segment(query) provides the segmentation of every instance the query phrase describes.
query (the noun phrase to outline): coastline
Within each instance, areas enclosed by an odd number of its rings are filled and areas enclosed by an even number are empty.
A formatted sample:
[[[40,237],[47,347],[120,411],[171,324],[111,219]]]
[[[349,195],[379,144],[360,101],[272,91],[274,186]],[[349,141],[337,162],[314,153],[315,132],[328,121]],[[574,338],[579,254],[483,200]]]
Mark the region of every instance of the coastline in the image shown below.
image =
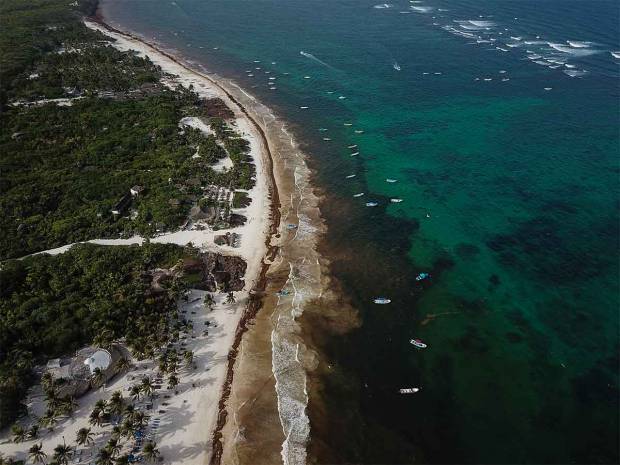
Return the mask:
[[[318,235],[324,228],[318,207],[318,199],[309,181],[310,173],[303,155],[283,122],[267,108],[233,82],[207,75],[191,68],[179,58],[131,33],[124,32],[107,24],[101,16],[86,21],[88,27],[93,27],[112,37],[126,41],[123,45],[146,55],[166,72],[179,75],[184,85],[193,84],[198,94],[202,90],[195,80],[211,84],[207,91],[214,91],[258,133],[269,176],[270,212],[271,219],[264,241],[264,253],[260,257],[260,269],[254,279],[248,305],[239,320],[228,355],[226,373],[221,389],[216,425],[207,435],[213,440],[209,463],[272,463],[279,457],[285,465],[306,464],[310,429],[307,408],[309,399],[307,373],[318,366],[317,352],[306,347],[297,318],[301,316],[307,303],[326,298],[323,267],[317,251]],[[250,404],[255,408],[261,405],[260,422],[256,415],[241,411]],[[287,296],[274,294],[284,288],[289,289]],[[261,347],[259,356],[251,347]],[[272,447],[262,447],[267,439]],[[295,229],[286,228],[294,223]]]
[[[266,166],[269,203],[269,211],[261,211],[262,215],[269,216],[268,229],[264,235],[264,253],[257,252],[253,257],[245,257],[248,261],[248,270],[246,277],[248,292],[248,304],[239,318],[234,331],[234,339],[228,351],[226,373],[221,385],[215,425],[205,436],[211,438],[212,446],[207,446],[207,460],[211,463],[220,463],[223,450],[221,431],[226,422],[227,416],[226,403],[230,394],[234,371],[234,363],[237,356],[242,337],[251,321],[261,307],[261,300],[255,295],[261,293],[266,285],[266,275],[270,265],[278,250],[277,245],[272,245],[272,238],[277,232],[280,220],[278,191],[273,169],[273,162],[267,139],[262,129],[246,110],[228,91],[212,78],[190,68],[168,53],[132,35],[117,29],[107,24],[99,16],[85,21],[86,25],[116,39],[114,46],[118,47],[119,38],[128,41],[122,46],[147,56],[166,72],[178,77],[181,82],[190,78],[206,81],[211,85],[194,88],[199,94],[203,93],[210,94],[215,90],[233,111],[246,120],[259,135],[262,161]],[[177,69],[169,64],[177,65]]]

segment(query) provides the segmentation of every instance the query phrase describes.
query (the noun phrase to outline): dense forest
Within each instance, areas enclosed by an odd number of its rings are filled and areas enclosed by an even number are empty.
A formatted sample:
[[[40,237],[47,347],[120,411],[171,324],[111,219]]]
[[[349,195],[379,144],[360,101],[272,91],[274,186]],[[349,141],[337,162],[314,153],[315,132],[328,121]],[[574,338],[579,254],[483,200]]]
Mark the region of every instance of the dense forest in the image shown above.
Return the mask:
[[[222,119],[211,117],[211,106],[219,107],[222,102],[201,100],[193,91],[178,87],[172,90],[160,83],[162,71],[147,59],[113,49],[101,35],[87,29],[66,3],[52,2],[39,3],[38,8],[19,9],[13,0],[1,4],[4,15],[0,51],[12,44],[21,49],[29,42],[38,52],[2,56],[2,110],[0,130],[0,201],[1,217],[0,258],[12,258],[82,240],[138,234],[148,236],[178,227],[184,222],[190,209],[200,198],[204,187],[210,185],[248,189],[253,185],[254,166],[249,162],[247,141],[238,137]],[[203,117],[211,122],[218,138],[188,127],[179,127],[180,120],[187,116]],[[136,185],[145,189],[128,203],[119,214],[112,214],[113,207]],[[214,171],[210,166],[229,153],[234,168],[224,173]],[[58,98],[68,98],[67,104],[31,102]],[[42,37],[29,37],[28,28],[39,30]]]
[[[9,260],[3,263],[0,273],[0,408],[0,427],[6,426],[20,410],[19,403],[33,379],[32,369],[34,365],[73,351],[92,341],[101,346],[120,338],[125,338],[128,346],[139,356],[147,355],[158,347],[169,330],[170,316],[177,311],[176,299],[185,286],[183,279],[171,281],[165,295],[154,298],[148,291],[150,287],[149,269],[173,267],[181,258],[197,255],[197,250],[169,244],[148,243],[143,246],[125,246],[113,247],[84,244],[75,246],[65,253],[53,257],[45,254],[32,256],[24,260]]]
[[[155,268],[170,268],[182,258],[197,254],[196,249],[154,244],[126,247],[79,245],[58,256],[38,255],[16,260],[34,252],[87,239],[126,236],[137,233],[148,237],[158,232],[177,228],[186,221],[190,207],[201,203],[208,185],[245,189],[252,188],[255,174],[247,143],[234,132],[224,118],[233,116],[220,100],[203,100],[190,89],[170,88],[160,82],[166,77],[150,60],[114,49],[105,37],[86,28],[80,18],[95,11],[96,0],[3,0],[0,4],[0,212],[0,382],[0,428],[8,425],[22,410],[21,402],[35,378],[34,366],[90,343],[101,345],[123,338],[137,357],[150,356],[175,329],[176,300],[187,284],[182,273],[154,298],[148,274]],[[215,135],[208,135],[179,123],[186,116],[199,117],[210,123]],[[228,154],[234,165],[229,171],[216,171],[210,166]],[[139,192],[130,194],[132,187],[139,186]]]

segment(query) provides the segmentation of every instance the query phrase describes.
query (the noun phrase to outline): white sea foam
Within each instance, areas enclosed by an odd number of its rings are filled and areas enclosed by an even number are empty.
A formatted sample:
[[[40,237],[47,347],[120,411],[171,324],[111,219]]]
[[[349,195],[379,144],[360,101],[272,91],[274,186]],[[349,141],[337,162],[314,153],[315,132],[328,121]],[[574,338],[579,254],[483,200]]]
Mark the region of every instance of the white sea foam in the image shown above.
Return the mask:
[[[585,41],[572,41],[568,40],[566,41],[571,47],[576,48],[588,48],[592,45],[594,45],[594,43],[593,42]]]
[[[563,53],[569,54],[576,57],[580,57],[592,55],[601,52],[598,50],[587,48],[576,48],[569,45],[558,43],[548,42],[549,47],[553,48],[553,49]]]
[[[567,75],[571,77],[582,77],[589,73],[588,72],[587,70],[563,70],[563,72]]]
[[[430,13],[433,9],[433,7],[427,6],[410,6],[411,9],[419,13],[425,13],[423,14]]]
[[[383,3],[385,4],[378,4],[373,6],[373,8],[378,9],[386,9],[391,8],[394,6],[391,4]]]

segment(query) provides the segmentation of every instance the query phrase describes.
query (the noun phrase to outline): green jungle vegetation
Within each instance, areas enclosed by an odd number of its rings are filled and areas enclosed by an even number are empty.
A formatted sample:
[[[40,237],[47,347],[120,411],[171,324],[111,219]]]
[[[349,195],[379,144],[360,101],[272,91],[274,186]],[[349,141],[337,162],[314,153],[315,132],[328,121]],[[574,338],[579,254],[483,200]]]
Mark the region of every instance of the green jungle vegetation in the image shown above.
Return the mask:
[[[48,360],[69,353],[89,343],[102,347],[120,338],[125,338],[126,344],[138,358],[151,357],[159,347],[165,345],[179,324],[176,301],[188,285],[183,276],[177,272],[175,278],[164,282],[166,289],[161,293],[151,292],[151,276],[148,271],[158,268],[171,268],[184,258],[197,256],[199,250],[168,244],[147,243],[142,246],[100,246],[92,244],[78,244],[65,253],[54,256],[43,254],[31,256],[23,260],[6,260],[0,271],[0,415],[0,427],[7,426],[24,408],[20,403],[30,385],[35,381],[33,367]]]
[[[0,258],[12,258],[82,240],[140,234],[145,236],[179,227],[207,185],[249,189],[253,186],[254,167],[248,154],[249,144],[235,133],[223,119],[211,117],[211,106],[218,110],[222,102],[201,100],[193,91],[180,88],[171,90],[159,83],[164,74],[150,60],[117,50],[106,44],[101,35],[87,29],[65,2],[36,2],[37,8],[17,8],[23,3],[10,0],[2,5],[2,28],[0,50],[33,47],[36,51],[2,55],[2,109],[0,131],[0,208],[3,213],[1,220]],[[179,128],[179,121],[186,116],[197,116],[209,119],[222,146],[214,138],[189,127]],[[136,185],[143,186],[145,191],[125,204],[120,215],[112,214],[113,207]],[[227,150],[234,167],[226,173],[216,172],[209,166],[226,155]],[[75,98],[68,107],[51,103],[28,106],[22,103],[51,98]]]
[[[88,239],[143,234],[146,238],[157,232],[177,228],[186,221],[189,209],[203,199],[206,186],[213,185],[236,189],[251,189],[256,171],[249,155],[249,145],[221,119],[232,115],[220,100],[203,100],[191,89],[170,89],[160,83],[164,73],[149,60],[113,49],[105,37],[86,28],[80,18],[95,11],[96,0],[3,0],[0,4],[0,212],[0,383],[0,429],[10,424],[25,409],[21,403],[29,387],[37,380],[33,368],[51,358],[64,355],[90,342],[101,346],[123,337],[137,357],[151,357],[183,323],[177,316],[176,300],[190,283],[191,275],[170,280],[165,293],[151,293],[148,270],[167,268],[198,251],[191,248],[147,243],[141,247],[78,245],[58,256],[38,255],[16,260],[34,252]],[[208,119],[217,135],[207,135],[178,123],[186,115]],[[231,170],[219,173],[210,166],[228,154],[234,163]],[[34,101],[61,98],[73,99],[68,106]],[[128,194],[133,185],[145,188],[137,197]],[[111,213],[116,206],[123,210],[118,215]]]

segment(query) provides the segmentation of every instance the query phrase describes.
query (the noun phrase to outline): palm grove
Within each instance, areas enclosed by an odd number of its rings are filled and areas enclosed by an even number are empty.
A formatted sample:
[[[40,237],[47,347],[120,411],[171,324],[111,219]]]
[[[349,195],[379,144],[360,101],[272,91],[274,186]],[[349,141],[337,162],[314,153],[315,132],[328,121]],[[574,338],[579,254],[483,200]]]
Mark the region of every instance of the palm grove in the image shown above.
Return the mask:
[[[100,35],[85,28],[80,16],[93,13],[96,1],[32,0],[26,5],[21,0],[4,0],[0,5],[0,212],[0,269],[0,428],[10,425],[24,410],[23,401],[29,387],[39,380],[44,388],[47,412],[28,428],[13,425],[13,440],[33,442],[28,453],[33,462],[67,463],[78,449],[93,446],[92,428],[81,428],[74,442],[58,444],[49,458],[36,439],[76,410],[76,399],[59,396],[60,380],[37,376],[32,368],[48,359],[67,354],[89,343],[103,348],[121,339],[136,359],[156,358],[170,390],[180,383],[180,370],[192,368],[193,354],[181,348],[179,341],[192,325],[179,315],[176,303],[189,285],[181,272],[165,283],[165,292],[153,296],[147,276],[154,269],[172,269],[181,259],[197,256],[197,249],[147,243],[140,247],[106,247],[84,244],[58,256],[38,255],[16,260],[34,252],[88,239],[140,234],[145,237],[181,226],[206,184],[247,190],[253,186],[254,167],[248,157],[248,145],[220,118],[230,116],[219,101],[203,101],[191,90],[167,88],[160,81],[166,77],[150,60],[114,50]],[[119,391],[95,406],[89,418],[91,426],[110,428],[109,440],[97,453],[97,464],[128,463],[129,457],[120,453],[123,445],[143,427],[148,417],[133,406],[139,398],[153,396],[153,380],[147,377],[132,386],[127,399]],[[134,184],[147,187],[132,203],[133,215],[113,215],[113,206]],[[190,128],[179,129],[179,121],[187,115],[208,118],[216,135],[207,135]],[[213,170],[210,165],[228,154],[234,167],[221,173]],[[146,459],[155,460],[159,454],[155,444],[147,441],[142,452]],[[129,370],[128,358],[117,360],[117,371]],[[44,99],[67,99],[68,104],[44,103]],[[201,157],[193,157],[199,148]]]

